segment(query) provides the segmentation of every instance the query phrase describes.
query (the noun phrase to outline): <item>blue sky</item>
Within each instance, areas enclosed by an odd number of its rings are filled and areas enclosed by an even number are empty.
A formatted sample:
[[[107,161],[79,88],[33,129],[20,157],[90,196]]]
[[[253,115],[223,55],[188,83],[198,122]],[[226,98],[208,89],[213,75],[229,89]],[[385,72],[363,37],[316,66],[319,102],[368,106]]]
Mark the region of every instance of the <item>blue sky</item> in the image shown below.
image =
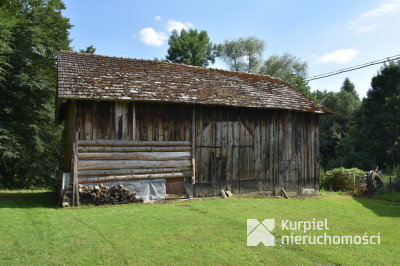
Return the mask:
[[[309,63],[309,76],[321,74],[400,54],[400,0],[279,0],[255,1],[251,0],[237,1],[208,0],[196,1],[154,1],[150,0],[142,1],[116,0],[112,1],[96,0],[65,0],[66,8],[63,15],[69,18],[74,26],[71,32],[72,46],[77,50],[94,44],[97,54],[144,59],[165,58],[168,47],[167,41],[172,29],[191,28],[207,31],[212,43],[221,43],[226,39],[231,39],[253,35],[267,42],[267,46],[264,55],[264,59],[273,54],[290,53]],[[311,90],[339,91],[344,79],[348,76],[355,85],[360,97],[364,97],[370,85],[371,78],[376,74],[381,65],[376,65],[359,70],[310,82]],[[211,67],[226,69],[224,62],[218,61]]]

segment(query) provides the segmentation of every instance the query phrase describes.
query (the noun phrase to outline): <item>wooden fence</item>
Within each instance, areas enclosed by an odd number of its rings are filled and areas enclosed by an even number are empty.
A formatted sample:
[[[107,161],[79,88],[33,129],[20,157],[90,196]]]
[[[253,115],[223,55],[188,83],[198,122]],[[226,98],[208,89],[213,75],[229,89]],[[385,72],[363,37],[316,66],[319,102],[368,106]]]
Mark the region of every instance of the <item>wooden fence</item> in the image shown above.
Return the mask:
[[[356,173],[356,171],[350,170],[348,171],[343,171],[342,173],[326,174],[321,174],[321,180],[322,180],[321,184],[322,188],[324,185],[325,187],[329,186],[329,189],[334,191],[343,190],[356,190],[359,188],[361,180],[365,177],[365,174]],[[330,186],[327,184],[333,176],[337,176],[334,182]]]

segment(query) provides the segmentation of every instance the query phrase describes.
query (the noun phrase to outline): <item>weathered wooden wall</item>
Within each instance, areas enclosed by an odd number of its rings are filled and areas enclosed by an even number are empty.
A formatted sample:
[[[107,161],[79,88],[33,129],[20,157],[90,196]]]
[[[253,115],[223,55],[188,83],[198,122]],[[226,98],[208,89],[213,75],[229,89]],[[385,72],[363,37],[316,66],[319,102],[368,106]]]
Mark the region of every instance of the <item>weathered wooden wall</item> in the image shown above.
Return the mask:
[[[241,193],[257,191],[276,191],[283,187],[286,191],[298,193],[301,188],[319,187],[319,144],[318,115],[298,112],[249,108],[238,108],[219,106],[205,106],[197,105],[195,115],[195,160],[196,164],[195,195],[217,195],[221,188],[227,187],[234,193]],[[65,131],[73,131],[72,122],[80,131],[80,140],[120,140],[140,142],[153,141],[167,142],[172,141],[192,142],[192,119],[193,105],[136,102],[86,101],[76,101],[76,119],[67,118],[75,113],[69,110],[65,122]],[[124,155],[113,150],[113,155],[102,156],[100,161],[110,160],[110,164],[129,159],[125,156],[140,156],[136,154]],[[81,155],[85,160],[91,156],[97,156],[93,146],[91,154]],[[136,169],[143,169],[142,165],[126,169]],[[68,138],[74,133],[66,133],[63,138]],[[113,170],[111,169],[90,169],[94,170]],[[85,171],[81,164],[80,171]]]
[[[298,193],[301,188],[319,187],[319,148],[318,115],[289,111],[252,109],[248,108],[206,107],[201,106],[196,108],[196,182],[195,193],[201,195],[214,195],[222,188],[227,187],[234,193],[244,193],[256,191],[279,191],[282,186],[286,191]]]

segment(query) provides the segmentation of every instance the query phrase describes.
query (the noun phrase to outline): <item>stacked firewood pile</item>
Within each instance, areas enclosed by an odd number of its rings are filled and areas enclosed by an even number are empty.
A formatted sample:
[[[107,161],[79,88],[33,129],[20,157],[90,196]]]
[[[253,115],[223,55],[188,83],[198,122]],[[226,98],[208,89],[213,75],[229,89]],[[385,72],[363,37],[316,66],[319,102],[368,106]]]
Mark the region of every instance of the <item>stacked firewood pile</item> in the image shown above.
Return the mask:
[[[129,192],[129,189],[120,184],[121,185],[115,186],[110,186],[110,187],[100,184],[95,186],[91,185],[79,185],[79,200],[80,204],[85,205],[90,204],[94,205],[113,204],[111,205],[139,202],[143,202],[143,199],[136,197],[136,193]],[[72,206],[73,191],[72,186],[68,186],[64,195],[62,199],[62,206],[65,207]]]

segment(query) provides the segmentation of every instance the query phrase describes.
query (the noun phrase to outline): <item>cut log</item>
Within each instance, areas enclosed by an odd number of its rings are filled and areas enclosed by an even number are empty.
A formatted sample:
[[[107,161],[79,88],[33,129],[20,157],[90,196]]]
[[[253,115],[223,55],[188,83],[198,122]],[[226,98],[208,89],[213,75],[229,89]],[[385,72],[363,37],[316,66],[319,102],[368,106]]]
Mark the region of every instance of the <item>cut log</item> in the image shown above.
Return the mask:
[[[129,147],[136,146],[162,146],[166,147],[171,146],[191,146],[191,141],[133,141],[111,140],[80,140],[78,144],[80,145],[78,146],[107,146],[118,147],[125,146]]]
[[[161,147],[157,146],[153,147],[151,146],[137,147],[122,147],[100,146],[81,146],[77,149],[80,153],[91,152],[178,152],[191,151],[192,148],[187,146],[179,146]]]
[[[159,160],[188,160],[192,157],[190,152],[136,152],[134,153],[79,153],[79,160],[152,160],[150,161]]]
[[[150,174],[165,173],[184,172],[189,171],[192,169],[189,167],[178,167],[174,168],[163,168],[133,169],[127,169],[105,170],[84,170],[78,171],[78,174],[80,178],[84,177],[85,176],[103,176],[122,175],[143,174]]]
[[[189,170],[188,172],[174,173],[149,174],[133,175],[110,176],[87,177],[79,179],[79,184],[92,183],[97,183],[114,182],[127,181],[142,180],[161,179],[178,178],[182,178],[191,177],[191,173]]]
[[[179,160],[159,161],[155,161],[133,160],[115,160],[111,161],[103,160],[94,160],[92,161],[78,161],[78,170],[90,170],[113,169],[137,168],[159,168],[168,167],[172,168],[179,167],[186,167],[191,166],[191,160]]]

